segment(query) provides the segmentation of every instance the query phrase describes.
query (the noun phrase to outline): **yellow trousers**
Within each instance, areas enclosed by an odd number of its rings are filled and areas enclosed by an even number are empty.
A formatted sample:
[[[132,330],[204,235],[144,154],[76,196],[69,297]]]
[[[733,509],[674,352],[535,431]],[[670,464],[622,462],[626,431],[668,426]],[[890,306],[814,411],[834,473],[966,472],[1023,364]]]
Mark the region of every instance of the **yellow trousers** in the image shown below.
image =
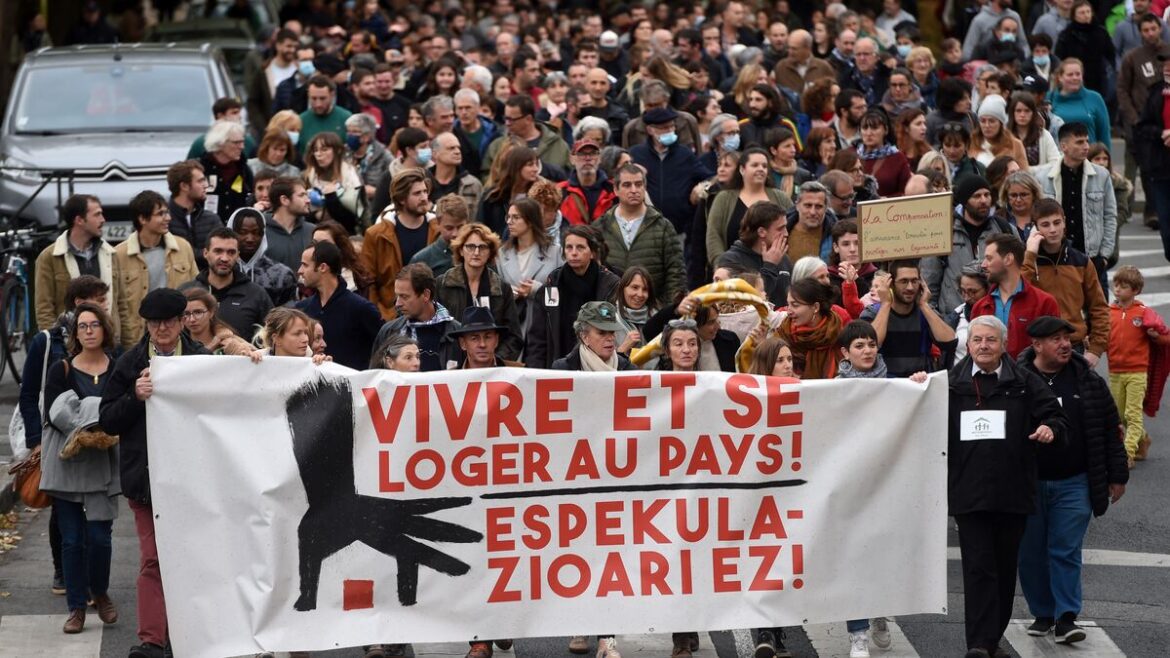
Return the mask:
[[[1109,373],[1110,388],[1125,426],[1125,435],[1124,442],[1127,455],[1132,458],[1136,452],[1140,441],[1145,434],[1143,418],[1143,402],[1147,387],[1147,372],[1125,372],[1123,373]]]

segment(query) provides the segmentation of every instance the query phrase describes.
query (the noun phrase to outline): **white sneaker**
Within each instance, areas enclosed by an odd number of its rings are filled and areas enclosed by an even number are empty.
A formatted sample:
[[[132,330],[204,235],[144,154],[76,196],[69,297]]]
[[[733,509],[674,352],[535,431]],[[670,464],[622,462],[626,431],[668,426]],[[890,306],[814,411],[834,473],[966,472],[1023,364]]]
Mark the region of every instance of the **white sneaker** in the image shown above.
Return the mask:
[[[849,634],[851,645],[850,654],[850,658],[869,658],[870,655],[868,647],[869,640],[867,631]]]
[[[886,650],[890,648],[891,644],[891,638],[888,627],[887,619],[884,617],[879,617],[871,620],[871,638],[874,645],[879,649]]]
[[[596,656],[598,658],[621,658],[619,651],[618,653],[616,638],[602,638],[598,640],[598,650]]]

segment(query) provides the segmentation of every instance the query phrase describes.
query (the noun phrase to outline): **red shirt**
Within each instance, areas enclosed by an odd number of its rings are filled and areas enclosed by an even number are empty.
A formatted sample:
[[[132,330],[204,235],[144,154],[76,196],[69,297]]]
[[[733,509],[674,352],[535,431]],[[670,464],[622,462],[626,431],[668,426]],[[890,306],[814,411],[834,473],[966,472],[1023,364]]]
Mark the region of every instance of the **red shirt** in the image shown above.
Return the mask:
[[[1062,317],[1058,304],[1053,296],[1042,290],[1031,285],[1021,278],[1022,288],[1012,299],[1009,314],[1007,351],[1012,359],[1017,359],[1022,351],[1031,346],[1031,338],[1027,333],[1027,325],[1037,317],[1046,316]],[[998,294],[998,285],[993,285],[988,295],[974,303],[971,312],[971,318],[986,315],[996,315],[996,302],[995,298]]]

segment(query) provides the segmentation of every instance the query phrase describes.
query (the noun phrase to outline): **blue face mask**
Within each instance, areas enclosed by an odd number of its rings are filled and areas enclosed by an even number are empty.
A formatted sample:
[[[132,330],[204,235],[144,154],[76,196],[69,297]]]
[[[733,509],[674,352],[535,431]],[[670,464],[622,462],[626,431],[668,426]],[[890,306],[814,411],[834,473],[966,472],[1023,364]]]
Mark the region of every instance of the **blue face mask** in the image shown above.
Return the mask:
[[[431,162],[432,156],[432,148],[421,148],[417,150],[416,159],[420,165],[425,166]]]
[[[362,147],[361,136],[351,135],[346,135],[346,145],[351,151],[355,151]]]
[[[311,61],[301,61],[298,65],[298,71],[305,77],[311,77],[316,71],[315,64]]]
[[[912,49],[912,46],[908,44],[897,44],[896,49],[898,54],[903,60],[907,57]]]
[[[1010,43],[1016,41],[1016,33],[1005,33],[1000,35],[1000,42]]]
[[[658,138],[659,143],[665,146],[671,146],[677,142],[677,134],[673,131],[660,135]]]
[[[285,131],[288,137],[295,147],[299,140],[300,133],[299,131]]]
[[[741,144],[740,134],[733,134],[726,137],[723,143],[724,150],[731,151],[738,151]]]
[[[1042,68],[1047,67],[1050,63],[1050,55],[1041,55],[1039,56],[1033,56],[1032,60],[1035,65]]]

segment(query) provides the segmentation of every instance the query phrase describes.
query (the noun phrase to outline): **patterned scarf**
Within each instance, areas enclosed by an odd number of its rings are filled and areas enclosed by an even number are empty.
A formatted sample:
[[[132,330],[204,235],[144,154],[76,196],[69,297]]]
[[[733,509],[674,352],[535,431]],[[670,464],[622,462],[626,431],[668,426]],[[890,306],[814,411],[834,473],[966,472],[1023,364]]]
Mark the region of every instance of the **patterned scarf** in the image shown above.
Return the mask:
[[[898,152],[897,146],[886,144],[870,151],[863,143],[857,147],[857,153],[860,159],[865,160],[876,160],[891,156]]]

